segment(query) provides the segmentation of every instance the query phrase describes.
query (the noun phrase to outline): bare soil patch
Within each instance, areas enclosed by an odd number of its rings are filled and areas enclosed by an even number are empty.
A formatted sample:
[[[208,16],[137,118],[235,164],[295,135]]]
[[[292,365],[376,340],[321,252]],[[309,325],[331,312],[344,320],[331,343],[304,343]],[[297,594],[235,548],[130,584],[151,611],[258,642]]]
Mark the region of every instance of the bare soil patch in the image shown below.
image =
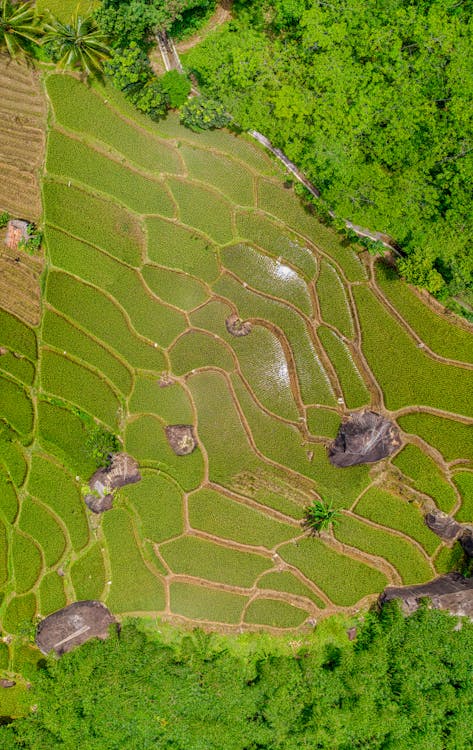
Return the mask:
[[[7,310],[29,324],[35,326],[39,324],[41,313],[41,293],[39,281],[43,269],[44,261],[42,256],[31,256],[21,250],[10,249],[5,244],[6,232],[3,228],[0,232],[0,308]]]

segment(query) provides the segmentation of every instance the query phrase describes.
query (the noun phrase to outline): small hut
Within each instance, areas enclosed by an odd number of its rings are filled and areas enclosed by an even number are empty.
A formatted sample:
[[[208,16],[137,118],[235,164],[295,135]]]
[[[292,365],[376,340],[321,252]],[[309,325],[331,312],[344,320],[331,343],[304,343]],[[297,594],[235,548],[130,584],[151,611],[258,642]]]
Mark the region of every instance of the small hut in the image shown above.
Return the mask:
[[[8,221],[5,243],[8,248],[16,252],[18,250],[19,246],[22,241],[27,242],[29,238],[29,223],[26,221],[18,219],[13,219]]]

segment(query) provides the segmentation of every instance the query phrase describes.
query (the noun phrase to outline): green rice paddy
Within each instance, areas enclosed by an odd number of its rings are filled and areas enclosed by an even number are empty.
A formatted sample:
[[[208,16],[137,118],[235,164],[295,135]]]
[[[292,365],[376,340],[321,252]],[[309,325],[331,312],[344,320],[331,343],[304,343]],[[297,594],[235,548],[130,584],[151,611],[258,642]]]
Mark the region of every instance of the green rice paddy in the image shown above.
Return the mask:
[[[118,93],[97,84],[90,88],[72,76],[49,74],[50,126],[43,187],[46,268],[43,277],[42,324],[35,330],[4,310],[0,314],[0,440],[0,618],[3,632],[16,638],[0,652],[0,672],[17,664],[29,623],[77,599],[102,599],[115,614],[164,615],[167,619],[235,628],[300,628],[321,617],[373,601],[387,583],[427,581],[444,568],[453,553],[424,525],[423,514],[431,502],[465,522],[473,521],[472,333],[432,311],[404,284],[381,267],[371,280],[362,254],[304,210],[292,190],[283,189],[280,168],[255,143],[223,131],[196,134],[181,127],[175,115],[157,124],[134,113]],[[407,443],[396,456],[379,464],[339,469],[329,463],[326,448],[350,410],[365,408],[379,409],[398,422]],[[86,509],[81,489],[99,465],[90,442],[91,424],[115,432],[124,449],[139,461],[142,480],[119,491],[112,510],[95,517]],[[301,526],[305,507],[318,497],[344,510],[339,526],[311,539]],[[166,425],[193,425],[198,445],[190,455],[177,456],[166,441]],[[225,324],[232,314],[253,324],[249,336],[233,337]]]

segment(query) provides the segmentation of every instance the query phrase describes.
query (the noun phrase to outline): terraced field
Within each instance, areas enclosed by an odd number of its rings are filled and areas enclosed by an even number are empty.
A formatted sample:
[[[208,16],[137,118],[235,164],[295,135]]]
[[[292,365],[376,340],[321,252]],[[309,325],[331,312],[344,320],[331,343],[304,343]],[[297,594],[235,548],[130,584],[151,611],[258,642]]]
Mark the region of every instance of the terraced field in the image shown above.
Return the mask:
[[[87,88],[73,77],[52,75],[46,79],[52,114],[44,183],[44,207],[48,262],[41,326],[35,329],[2,312],[0,343],[20,355],[0,357],[2,418],[0,560],[3,630],[21,635],[32,616],[43,616],[77,598],[101,598],[116,614],[158,614],[174,622],[201,622],[223,628],[296,628],[339,610],[351,612],[374,599],[387,583],[424,582],[444,569],[449,552],[423,523],[423,510],[433,504],[473,522],[472,334],[439,317],[387,271],[359,255],[302,208],[290,190],[284,189],[278,167],[250,142],[223,132],[196,135],[182,128],[173,115],[158,125],[136,117],[112,91]],[[326,449],[344,414],[368,406],[398,420],[406,445],[397,456],[374,465],[337,469],[328,462]],[[119,435],[126,450],[140,461],[143,481],[120,490],[113,509],[98,517],[86,511],[80,488],[96,467],[87,445],[90,417]],[[335,530],[310,539],[301,527],[304,506],[319,497],[343,510]],[[167,444],[164,427],[173,424],[194,424],[199,447],[189,455],[177,457]],[[231,315],[253,324],[249,336],[231,336],[225,323]]]

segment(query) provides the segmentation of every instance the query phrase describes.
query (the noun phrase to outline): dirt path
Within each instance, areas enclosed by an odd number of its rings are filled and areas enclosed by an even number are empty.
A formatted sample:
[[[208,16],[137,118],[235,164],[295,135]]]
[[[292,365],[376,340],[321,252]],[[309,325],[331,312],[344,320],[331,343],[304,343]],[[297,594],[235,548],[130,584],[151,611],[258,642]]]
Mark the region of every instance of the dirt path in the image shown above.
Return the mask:
[[[232,0],[222,0],[215,12],[204,26],[195,34],[184,40],[175,43],[175,48],[178,53],[184,53],[201,42],[214,30],[228,21],[232,19]]]

